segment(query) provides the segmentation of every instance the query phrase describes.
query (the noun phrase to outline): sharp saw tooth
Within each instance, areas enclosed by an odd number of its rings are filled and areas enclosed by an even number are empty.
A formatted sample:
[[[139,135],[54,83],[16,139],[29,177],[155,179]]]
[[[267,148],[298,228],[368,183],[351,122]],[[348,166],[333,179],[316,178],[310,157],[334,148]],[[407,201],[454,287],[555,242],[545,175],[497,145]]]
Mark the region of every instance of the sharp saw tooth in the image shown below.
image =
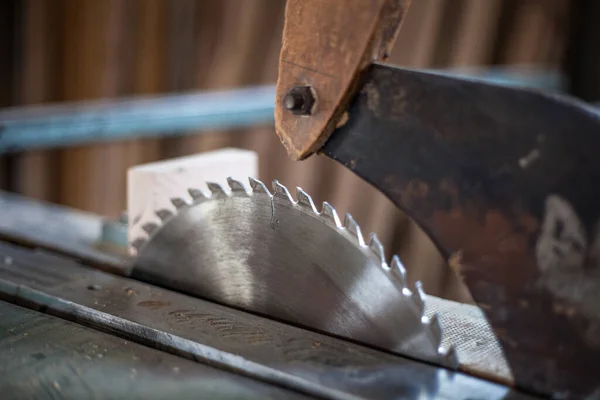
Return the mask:
[[[297,187],[296,190],[296,197],[298,201],[298,204],[307,208],[311,210],[316,214],[318,214],[318,212],[315,206],[311,197],[304,191],[301,188]]]
[[[295,203],[295,202],[292,197],[287,188],[276,180],[275,179],[272,183],[273,187],[273,195],[280,198],[288,200],[291,204]]]
[[[424,300],[425,295],[424,291],[423,291],[421,282],[417,281],[416,283],[415,281],[415,289],[412,293],[411,297],[413,302],[417,307],[421,316],[424,312],[425,304],[425,298]]]
[[[148,235],[152,235],[159,227],[159,225],[151,222],[148,222],[142,226],[142,228]]]
[[[171,201],[172,204],[178,209],[189,205],[189,203],[185,200],[182,198],[172,198]]]
[[[245,186],[240,182],[232,178],[233,177],[228,177],[227,180],[228,184],[231,189],[232,193],[242,193],[247,194],[247,190]]]
[[[365,246],[365,244],[363,236],[359,226],[357,223],[349,213],[347,213],[345,217],[345,219],[344,224],[346,228],[357,240],[359,245],[361,246]]]
[[[378,258],[382,266],[387,266],[387,264],[385,258],[384,250],[383,246],[375,233],[371,233],[369,236],[369,247]]]
[[[341,228],[342,226],[341,222],[339,218],[335,209],[327,202],[323,202],[322,210],[321,215],[325,217],[326,217],[326,219],[332,222],[337,228]]]
[[[263,193],[268,195],[271,196],[271,194],[264,183],[261,181],[257,179],[250,177],[249,179],[250,185],[254,193]]]
[[[225,190],[220,184],[213,182],[206,182],[206,184],[209,189],[211,193],[211,197],[215,196],[217,198],[223,197],[227,196],[227,192]]]
[[[430,328],[430,331],[434,337],[435,343],[437,343],[438,347],[441,345],[442,337],[442,327],[439,318],[438,314],[433,314],[429,319],[428,323]]]
[[[164,221],[170,218],[174,215],[174,213],[167,209],[160,209],[162,210],[158,210],[154,213],[163,221]]]
[[[386,287],[391,291],[399,289],[395,292],[386,292],[392,296],[397,296],[399,314],[404,319],[402,323],[410,322],[428,338],[427,346],[418,351],[417,358],[422,356],[429,361],[439,362],[454,368],[458,365],[458,357],[454,348],[441,346],[442,328],[438,317],[424,318],[425,296],[419,281],[415,285],[415,290],[410,290],[406,284],[406,272],[398,257],[394,256],[385,270],[385,274],[377,274],[377,279],[387,279],[393,281],[393,285],[372,286],[371,290],[382,293],[382,287]],[[299,208],[282,207],[281,212],[291,212],[294,217],[298,214],[309,214],[308,209],[318,213],[311,198],[301,188],[297,188],[297,203],[292,197],[286,187],[274,180],[273,185],[274,194],[270,193],[266,186],[260,180],[249,178],[250,188],[229,177],[225,188],[215,183],[206,183],[211,192],[194,189],[188,191],[194,200],[190,203],[188,197],[173,199],[173,204],[179,208],[188,202],[190,207],[205,201],[215,201],[224,195],[229,197],[231,201],[218,201],[217,205],[225,210],[235,210],[250,200],[265,207],[273,206],[272,200],[273,194]],[[360,248],[360,251],[352,250],[357,262],[351,263],[352,271],[358,274],[361,268],[375,268],[378,264],[387,266],[382,245],[375,234],[369,235],[368,250],[360,228],[351,215],[347,214],[342,225],[335,209],[325,201],[318,218],[309,218],[303,222],[312,229],[312,237],[323,229],[309,225],[318,221],[339,234],[330,235],[336,255],[342,248],[344,252],[350,247]],[[141,227],[148,233],[148,237],[138,238],[130,244],[137,252],[136,259],[140,262],[153,264],[156,259],[164,256],[165,246],[161,244],[161,240],[169,239],[169,232],[177,231],[177,223],[194,224],[187,213],[179,213],[171,209],[161,209],[155,213],[164,223],[147,224]],[[196,267],[195,258],[187,253],[187,248],[171,248],[169,258],[175,260],[179,256],[191,271]],[[397,330],[397,324],[389,324],[383,319],[378,322],[378,326],[382,331],[393,335]],[[336,256],[326,255],[328,262],[322,264],[335,268],[337,260]],[[335,334],[346,332],[347,326],[327,326]],[[248,199],[240,199],[231,193],[243,191],[248,194]],[[298,282],[286,282],[291,290],[297,287]],[[199,281],[198,290],[203,290],[207,282]],[[244,267],[262,268],[262,264],[258,265],[249,264]],[[190,277],[183,275],[177,278],[187,282]],[[378,337],[367,339],[378,345]],[[156,229],[165,229],[164,234],[157,234]],[[316,329],[322,329],[319,321],[315,321]],[[274,281],[279,285],[283,280],[281,276]],[[304,264],[297,264],[295,268],[306,268]],[[320,310],[322,304],[316,304],[314,310]],[[203,230],[195,230],[200,237]],[[168,268],[163,268],[164,273],[169,274]],[[409,348],[406,355],[413,355]],[[273,265],[271,272],[278,271]],[[262,258],[268,260],[268,253]],[[370,317],[378,318],[376,313]],[[348,267],[348,263],[344,262],[344,267]],[[257,312],[264,312],[258,307]],[[269,234],[277,235],[268,230]],[[251,235],[251,229],[246,234]],[[404,332],[398,332],[399,337]],[[255,195],[262,193],[268,195]]]
[[[455,347],[451,346],[450,348],[439,348],[438,351],[443,355],[445,360],[446,366],[450,368],[455,369],[459,367],[459,360],[457,352]]]
[[[131,246],[138,251],[146,244],[147,240],[144,238],[136,238],[131,242]]]
[[[208,199],[209,195],[208,197],[202,190],[194,188],[191,188],[187,190],[189,194],[196,202],[199,201]]]
[[[406,271],[401,261],[397,255],[394,255],[392,259],[390,267],[393,277],[398,280],[403,288],[406,288],[407,284],[406,279]]]

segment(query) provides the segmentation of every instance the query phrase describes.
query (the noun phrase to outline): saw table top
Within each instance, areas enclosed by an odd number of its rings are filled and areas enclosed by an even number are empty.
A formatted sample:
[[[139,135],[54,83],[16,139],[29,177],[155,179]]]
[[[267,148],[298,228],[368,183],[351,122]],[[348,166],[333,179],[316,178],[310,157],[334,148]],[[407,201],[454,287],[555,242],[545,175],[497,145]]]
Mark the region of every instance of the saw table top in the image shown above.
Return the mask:
[[[87,251],[95,245],[92,232],[101,225],[101,217],[21,198],[13,195],[0,196],[8,213],[20,216],[11,219],[15,224],[0,224],[0,270],[0,298],[38,310],[32,320],[58,327],[61,332],[71,331],[73,336],[89,337],[95,335],[104,340],[126,340],[133,349],[138,347],[131,342],[143,344],[168,360],[182,358],[182,364],[192,360],[236,373],[272,385],[308,395],[329,398],[385,398],[401,394],[413,399],[422,395],[455,398],[457,393],[477,394],[484,398],[526,397],[500,384],[490,383],[487,379],[510,383],[510,373],[501,353],[495,354],[498,342],[476,330],[456,349],[466,370],[484,379],[436,367],[288,325],[154,286],[126,277],[130,268],[127,259],[110,256],[111,264],[103,265],[108,256],[94,257],[100,250]],[[484,321],[481,311],[472,306],[466,310],[458,309],[455,303],[427,298],[426,311],[428,315],[443,307],[443,326],[462,326]],[[39,352],[25,340],[10,351],[23,359]],[[59,220],[81,229],[65,236],[67,240],[57,240],[56,229]],[[61,353],[59,365],[77,365],[80,356]],[[93,359],[95,371],[113,368],[105,356]],[[141,368],[128,365],[126,358],[115,356],[120,369],[135,368],[143,385]],[[46,380],[29,390],[52,390],[55,381]],[[261,388],[248,388],[240,381],[240,390],[259,390],[258,397],[265,397]],[[126,354],[137,351],[114,346],[114,351]],[[483,364],[495,369],[491,375],[480,371]],[[21,381],[31,372],[24,367],[12,363],[22,370]],[[12,313],[31,315],[31,311],[19,308]],[[46,339],[40,332],[41,342],[57,342],[49,335]],[[98,380],[94,390],[105,384]],[[37,225],[40,229],[19,229]],[[106,387],[108,396],[115,388]],[[449,305],[457,313],[448,312]],[[187,393],[184,386],[179,393]],[[125,385],[118,390],[129,390]]]
[[[91,398],[114,399],[162,399],[166,398],[197,399],[201,393],[205,398],[236,399],[256,398],[267,399],[307,399],[301,394],[186,359],[55,317],[0,301],[0,344],[3,349],[0,353],[0,389],[4,400],[32,398],[67,398],[78,399]]]

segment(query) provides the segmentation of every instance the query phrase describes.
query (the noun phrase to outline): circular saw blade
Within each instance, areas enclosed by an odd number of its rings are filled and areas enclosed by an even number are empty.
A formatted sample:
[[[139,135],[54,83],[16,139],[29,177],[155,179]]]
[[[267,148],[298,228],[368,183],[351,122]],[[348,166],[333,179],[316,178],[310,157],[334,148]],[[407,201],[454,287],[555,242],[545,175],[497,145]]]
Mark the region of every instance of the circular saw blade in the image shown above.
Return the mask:
[[[145,226],[149,237],[136,239],[133,244],[138,250],[133,275],[138,278],[213,301],[409,356],[453,368],[458,364],[454,348],[441,348],[442,330],[438,317],[424,317],[424,294],[418,283],[412,291],[406,285],[404,268],[396,255],[388,265],[385,258],[383,247],[375,234],[371,234],[366,244],[358,225],[348,213],[342,225],[334,208],[326,202],[319,213],[309,195],[298,187],[295,201],[285,186],[274,180],[272,194],[261,181],[250,178],[250,188],[229,178],[229,189],[208,182],[209,194],[196,189],[189,189],[190,199],[179,198],[171,200],[177,211],[161,210],[155,212],[162,222]]]

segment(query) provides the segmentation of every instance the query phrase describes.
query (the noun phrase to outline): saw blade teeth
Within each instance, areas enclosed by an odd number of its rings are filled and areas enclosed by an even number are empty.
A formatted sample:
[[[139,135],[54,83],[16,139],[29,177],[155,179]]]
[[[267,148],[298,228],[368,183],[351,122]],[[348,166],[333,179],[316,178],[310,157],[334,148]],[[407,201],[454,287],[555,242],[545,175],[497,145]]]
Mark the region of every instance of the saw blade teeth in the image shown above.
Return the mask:
[[[402,263],[400,259],[397,255],[393,255],[390,267],[393,277],[398,280],[403,288],[407,287],[406,276],[406,270]]]
[[[283,185],[276,180],[275,179],[272,183],[273,189],[273,195],[275,196],[286,200],[293,204],[295,203],[295,202],[286,186]]]
[[[195,188],[191,188],[187,190],[189,194],[195,202],[200,201],[208,199],[209,195],[208,197],[202,190]]]
[[[229,186],[233,194],[234,193],[238,193],[247,194],[247,190],[244,184],[239,181],[232,178],[233,177],[228,177],[227,180]]]
[[[187,190],[191,198],[183,193],[182,197],[170,199],[175,208],[168,206],[155,212],[161,221],[155,218],[153,222],[143,223],[141,229],[145,232],[129,244],[139,260],[154,260],[161,257],[164,247],[160,245],[160,239],[164,240],[177,227],[176,222],[188,222],[190,215],[187,208],[179,210],[183,207],[193,207],[199,204],[198,211],[204,208],[200,203],[214,201],[217,206],[226,207],[235,210],[251,201],[264,207],[266,212],[270,211],[273,218],[273,196],[277,196],[278,205],[287,199],[291,207],[282,206],[282,212],[290,212],[295,216],[300,214],[312,222],[318,221],[337,234],[330,235],[340,242],[333,248],[345,251],[351,247],[359,247],[361,251],[352,250],[354,255],[359,258],[362,268],[376,268],[376,261],[380,266],[380,271],[376,271],[377,276],[388,281],[387,290],[398,290],[392,294],[399,303],[396,315],[403,317],[401,323],[411,322],[427,346],[416,352],[417,357],[423,356],[427,361],[432,361],[455,369],[459,364],[458,356],[454,347],[442,345],[442,339],[446,340],[439,315],[425,316],[425,295],[420,281],[408,287],[405,269],[397,255],[386,261],[384,247],[375,233],[370,233],[367,239],[363,234],[359,225],[348,212],[342,222],[336,210],[329,202],[324,202],[320,211],[316,208],[312,198],[301,187],[296,187],[296,196],[292,197],[287,187],[274,180],[272,184],[272,193],[262,181],[249,177],[247,182],[241,182],[228,176],[226,184],[222,185],[208,181],[206,185],[210,191],[191,188]],[[398,324],[394,323],[390,324],[384,323],[381,329],[387,329],[387,333],[394,334]],[[312,217],[307,217],[309,210],[313,211]],[[340,257],[333,256],[329,261],[334,261]],[[382,290],[378,287],[373,289],[378,293]],[[404,330],[397,335],[405,335]],[[410,350],[406,350],[410,355],[414,355]],[[225,197],[229,200],[219,200]]]
[[[142,229],[149,235],[151,235],[158,230],[159,226],[158,224],[150,222],[148,222],[142,226]]]
[[[369,236],[369,247],[374,254],[378,257],[382,266],[387,266],[387,264],[385,258],[384,248],[380,241],[375,233],[371,233]]]
[[[173,216],[174,214],[173,212],[167,209],[161,209],[159,210],[158,210],[154,213],[163,221],[165,221]]]
[[[211,193],[211,197],[215,196],[217,198],[223,197],[227,196],[227,192],[225,190],[219,183],[211,182],[206,182],[206,184]]]
[[[189,204],[185,199],[181,198],[173,198],[172,197],[171,202],[177,209],[183,208],[181,207],[189,206]]]
[[[458,368],[459,366],[459,360],[458,355],[454,346],[449,346],[451,347],[447,348],[442,347],[438,348],[438,352],[443,356],[447,367],[454,369]]]
[[[365,246],[365,242],[359,225],[358,224],[348,212],[345,216],[345,218],[344,225],[348,231],[349,232],[357,239],[359,246]]]
[[[133,248],[138,251],[147,243],[147,239],[143,238],[136,238],[130,243]]]
[[[412,293],[411,297],[413,302],[417,307],[418,310],[421,316],[424,312],[425,306],[425,294],[422,288],[422,286],[421,282],[417,281],[416,283],[415,281],[415,289]]]
[[[442,337],[443,330],[442,329],[441,322],[440,322],[438,314],[433,314],[429,319],[428,324],[431,332],[434,338],[434,340],[438,347],[441,345]]]
[[[304,207],[309,209],[315,213],[315,214],[319,214],[315,206],[311,197],[303,190],[299,187],[297,187],[296,190],[296,197],[299,205],[304,206]]]
[[[335,209],[327,202],[323,202],[321,215],[325,217],[328,220],[332,222],[337,228],[341,228],[342,226],[341,222]]]
[[[254,193],[263,193],[269,195],[267,196],[271,196],[271,193],[263,182],[257,179],[250,177],[249,178],[249,182],[252,189]]]

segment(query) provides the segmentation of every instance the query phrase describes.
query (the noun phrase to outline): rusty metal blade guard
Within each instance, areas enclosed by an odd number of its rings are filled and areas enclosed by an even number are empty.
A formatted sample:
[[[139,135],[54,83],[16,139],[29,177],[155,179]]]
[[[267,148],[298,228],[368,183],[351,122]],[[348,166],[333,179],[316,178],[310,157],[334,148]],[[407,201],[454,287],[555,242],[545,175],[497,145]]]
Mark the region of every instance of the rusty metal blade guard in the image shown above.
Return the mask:
[[[321,151],[341,163],[380,190],[424,228],[469,288],[478,305],[483,309],[504,348],[517,385],[537,392],[584,396],[594,391],[598,381],[598,371],[586,365],[594,365],[600,357],[600,268],[598,264],[599,241],[600,191],[596,185],[600,182],[600,119],[584,106],[569,99],[374,64],[366,74],[362,88],[350,109],[348,122],[333,134]]]

